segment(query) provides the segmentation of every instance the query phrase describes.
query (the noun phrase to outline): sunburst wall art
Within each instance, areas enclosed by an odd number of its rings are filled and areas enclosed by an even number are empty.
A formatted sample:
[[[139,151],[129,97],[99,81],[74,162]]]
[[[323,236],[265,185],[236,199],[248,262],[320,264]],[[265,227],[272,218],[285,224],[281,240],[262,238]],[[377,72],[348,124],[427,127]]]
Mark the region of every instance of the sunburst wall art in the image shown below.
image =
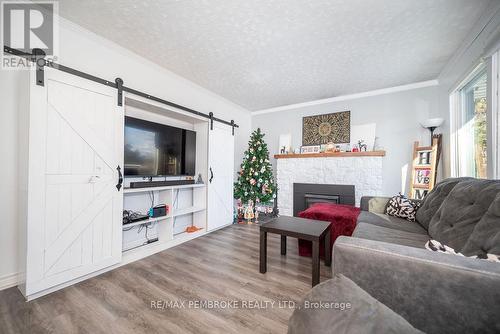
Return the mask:
[[[303,117],[303,134],[302,145],[318,145],[330,143],[350,143],[350,111],[345,111],[341,112],[313,116]]]

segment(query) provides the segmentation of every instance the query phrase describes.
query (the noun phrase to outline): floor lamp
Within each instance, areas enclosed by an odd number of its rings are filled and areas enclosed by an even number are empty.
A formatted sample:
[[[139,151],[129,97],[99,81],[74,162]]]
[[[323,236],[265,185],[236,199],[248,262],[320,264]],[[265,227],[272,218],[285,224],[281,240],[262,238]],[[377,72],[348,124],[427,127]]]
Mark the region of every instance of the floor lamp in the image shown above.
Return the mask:
[[[443,124],[444,120],[443,118],[430,118],[432,119],[428,119],[420,123],[422,127],[426,128],[430,131],[431,135],[430,144],[432,146],[434,130]]]

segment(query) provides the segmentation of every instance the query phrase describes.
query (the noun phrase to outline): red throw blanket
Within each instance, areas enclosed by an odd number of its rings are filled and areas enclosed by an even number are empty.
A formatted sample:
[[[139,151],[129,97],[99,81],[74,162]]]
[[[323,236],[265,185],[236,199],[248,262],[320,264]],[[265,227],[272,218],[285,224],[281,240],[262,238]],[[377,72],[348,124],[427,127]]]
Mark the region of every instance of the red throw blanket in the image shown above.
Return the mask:
[[[327,203],[318,203],[299,213],[299,217],[304,218],[326,221],[330,221],[331,233],[330,251],[331,251],[333,244],[337,237],[342,235],[351,236],[355,228],[358,216],[361,210],[362,209],[353,206]],[[306,256],[310,257],[312,254],[312,243],[309,241],[299,239],[299,256]],[[324,245],[323,242],[320,246],[320,256],[324,257]]]

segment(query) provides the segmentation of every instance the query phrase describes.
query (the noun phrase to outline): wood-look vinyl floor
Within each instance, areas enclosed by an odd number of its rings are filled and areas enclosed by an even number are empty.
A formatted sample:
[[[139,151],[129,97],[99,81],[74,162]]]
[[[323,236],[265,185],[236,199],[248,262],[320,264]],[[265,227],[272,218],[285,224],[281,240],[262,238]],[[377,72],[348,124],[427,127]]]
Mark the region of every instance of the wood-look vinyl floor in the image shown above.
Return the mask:
[[[293,310],[287,307],[279,307],[278,301],[298,301],[311,287],[311,258],[298,257],[297,242],[289,237],[286,256],[280,255],[280,240],[278,235],[268,234],[268,270],[266,274],[259,274],[259,236],[258,225],[233,225],[228,227],[135,262],[30,302],[25,302],[17,288],[11,288],[0,292],[0,333],[108,333],[240,333],[286,333],[288,320]],[[192,308],[188,308],[189,301],[234,301],[239,308]],[[168,307],[163,309],[151,307],[152,301],[185,301],[185,308]],[[331,277],[331,270],[321,260],[321,282]],[[274,307],[269,306],[271,301],[275,302]],[[264,301],[269,301],[266,309]]]

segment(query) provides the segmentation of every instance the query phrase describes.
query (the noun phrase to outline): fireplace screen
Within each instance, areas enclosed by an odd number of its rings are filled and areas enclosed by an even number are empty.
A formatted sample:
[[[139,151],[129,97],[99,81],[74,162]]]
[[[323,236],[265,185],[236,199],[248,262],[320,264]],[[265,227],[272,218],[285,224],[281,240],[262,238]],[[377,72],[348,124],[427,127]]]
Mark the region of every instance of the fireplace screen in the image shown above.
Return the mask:
[[[305,204],[305,208],[308,208],[317,203],[328,203],[339,204],[339,196],[335,195],[328,195],[308,194],[308,193],[304,195]]]

